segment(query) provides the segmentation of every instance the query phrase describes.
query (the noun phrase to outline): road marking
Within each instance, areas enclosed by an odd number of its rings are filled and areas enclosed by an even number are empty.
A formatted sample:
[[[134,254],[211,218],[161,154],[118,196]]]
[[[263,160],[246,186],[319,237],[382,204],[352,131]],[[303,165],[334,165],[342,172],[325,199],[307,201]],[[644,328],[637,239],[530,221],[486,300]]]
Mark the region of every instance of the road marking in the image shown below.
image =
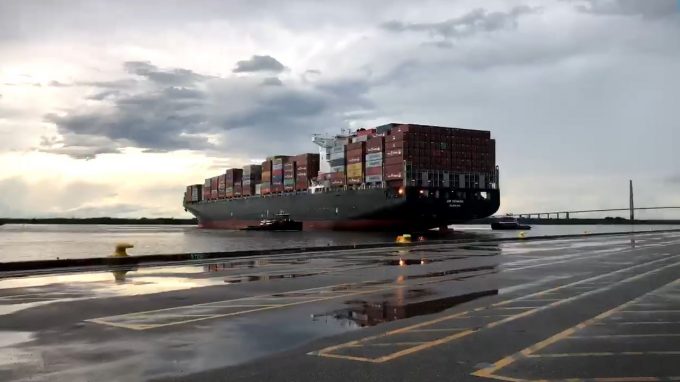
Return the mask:
[[[411,332],[417,333],[421,332],[425,333],[430,332],[443,332],[462,331],[467,330],[467,328],[437,328],[433,329],[419,329],[411,330]]]
[[[496,362],[490,366],[476,371],[472,375],[480,377],[504,380],[508,380],[506,376],[500,376],[495,373],[520,359],[535,355],[534,353],[564,339],[585,328],[612,315],[621,310],[633,305],[644,298],[656,293],[660,290],[670,287],[674,287],[680,282],[680,278],[673,281],[618,306],[580,323],[526,348],[512,355],[506,357]],[[590,353],[593,354],[611,354],[609,353]],[[515,379],[515,381],[525,381],[522,379]],[[580,353],[584,355],[589,353]]]
[[[648,351],[644,352],[640,351],[627,351],[623,352],[596,352],[574,353],[554,353],[536,354],[532,354],[524,355],[524,357],[529,358],[556,358],[579,357],[594,357],[617,356],[633,356],[656,355],[680,355],[680,351]]]
[[[277,294],[283,300],[288,299],[287,294],[297,294],[307,291],[318,291],[319,293],[307,296],[303,300],[271,305],[252,305],[253,309],[249,309],[233,312],[212,314],[188,320],[139,325],[135,323],[129,324],[119,321],[128,319],[134,321],[141,317],[151,317],[158,314],[161,320],[173,312],[201,308],[217,308],[222,307],[226,308],[233,307],[227,304],[236,301],[240,302],[254,301],[273,296],[269,295],[246,297],[237,299],[159,309],[91,319],[84,321],[134,330],[144,330],[188,323],[210,319],[235,316],[244,314],[277,309],[304,304],[379,292],[425,285],[442,282],[456,281],[465,273],[475,273],[479,275],[490,274],[484,270],[478,271],[479,267],[458,269],[456,273],[431,278],[427,280],[410,284],[401,283],[381,284],[386,286],[379,286],[372,282],[356,284],[340,284],[294,291]],[[349,292],[351,287],[355,287],[354,292]],[[344,288],[343,290],[331,290],[335,288]]]
[[[580,336],[571,336],[567,339],[599,339],[620,338],[645,338],[650,337],[648,338],[660,337],[664,338],[669,337],[680,337],[680,333],[663,333],[659,334],[616,334],[602,335]]]
[[[622,310],[618,312],[621,313],[642,313],[646,314],[653,313],[680,313],[680,310]]]
[[[526,301],[529,296],[540,296],[546,293],[602,278],[636,269],[660,262],[680,257],[680,254],[670,257],[640,264],[582,280],[528,295],[465,311],[442,317],[432,320],[394,330],[381,334],[371,336],[337,345],[331,346],[307,354],[311,355],[377,363],[390,361],[397,358],[434,347],[466,336],[477,332],[481,330],[495,327],[535,313],[579,299],[583,297],[609,290],[616,286],[654,274],[666,269],[680,265],[680,262],[670,264],[611,283],[606,286],[581,293],[571,297],[552,302],[546,305],[533,308],[529,310],[471,329],[405,349],[386,355],[374,358],[341,355],[332,353],[336,351],[348,347],[354,347],[377,339],[383,340],[387,337],[400,334],[437,323],[460,318],[470,318],[469,314],[519,301]]]

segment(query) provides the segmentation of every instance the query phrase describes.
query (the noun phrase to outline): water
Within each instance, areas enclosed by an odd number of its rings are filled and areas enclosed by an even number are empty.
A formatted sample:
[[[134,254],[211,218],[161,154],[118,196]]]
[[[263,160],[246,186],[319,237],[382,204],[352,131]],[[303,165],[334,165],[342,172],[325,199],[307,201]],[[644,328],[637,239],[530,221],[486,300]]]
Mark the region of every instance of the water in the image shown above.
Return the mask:
[[[370,243],[394,241],[394,234],[362,232],[257,232],[214,230],[199,229],[194,226],[85,225],[30,225],[8,224],[0,227],[0,262],[52,259],[103,257],[111,254],[116,243],[128,242],[136,246],[128,252],[134,255],[243,250]],[[631,231],[645,231],[667,229],[680,229],[680,225],[535,225],[531,231],[527,231],[528,236]],[[454,237],[479,238],[504,237],[517,237],[518,231],[491,231],[488,225],[461,225],[452,227],[458,232]]]

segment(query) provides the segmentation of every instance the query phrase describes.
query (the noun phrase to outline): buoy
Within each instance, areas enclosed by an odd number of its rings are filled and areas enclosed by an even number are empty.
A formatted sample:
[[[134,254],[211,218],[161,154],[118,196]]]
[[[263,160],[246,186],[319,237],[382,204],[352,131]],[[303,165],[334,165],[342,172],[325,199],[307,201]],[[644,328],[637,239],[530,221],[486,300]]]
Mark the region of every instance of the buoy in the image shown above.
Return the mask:
[[[135,247],[134,246],[134,245],[127,243],[118,243],[115,248],[115,250],[111,257],[125,257],[129,256],[127,252],[126,253],[126,249]]]
[[[521,231],[518,236],[523,239],[524,237],[525,239],[527,235],[525,231]]]

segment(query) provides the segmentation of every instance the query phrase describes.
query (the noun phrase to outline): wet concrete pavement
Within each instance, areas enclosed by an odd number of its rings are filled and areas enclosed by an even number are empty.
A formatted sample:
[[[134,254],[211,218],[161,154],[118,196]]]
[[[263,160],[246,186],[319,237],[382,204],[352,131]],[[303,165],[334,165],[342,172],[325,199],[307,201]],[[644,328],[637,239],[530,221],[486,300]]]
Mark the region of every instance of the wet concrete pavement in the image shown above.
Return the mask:
[[[193,263],[160,267],[118,268],[105,272],[69,273],[0,279],[0,380],[62,381],[209,380],[339,381],[354,380],[388,381],[403,380],[553,380],[602,378],[606,381],[678,380],[680,368],[680,232],[627,235],[524,242],[439,244],[430,246],[292,254],[231,259],[223,262]]]

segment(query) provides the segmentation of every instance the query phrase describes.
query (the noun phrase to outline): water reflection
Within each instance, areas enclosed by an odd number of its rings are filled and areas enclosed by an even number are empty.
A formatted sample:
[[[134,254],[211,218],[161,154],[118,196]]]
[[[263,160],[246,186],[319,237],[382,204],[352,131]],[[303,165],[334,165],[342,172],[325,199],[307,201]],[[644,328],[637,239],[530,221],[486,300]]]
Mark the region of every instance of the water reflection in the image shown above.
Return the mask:
[[[427,289],[399,289],[393,299],[376,302],[360,300],[347,301],[348,308],[311,316],[314,321],[322,321],[335,320],[344,326],[355,326],[362,327],[373,326],[383,323],[423,315],[437,313],[453,307],[479,298],[498,294],[498,290],[494,289],[422,301],[435,293]],[[408,300],[421,300],[413,303]]]
[[[126,282],[126,276],[128,272],[132,271],[136,271],[138,268],[135,266],[119,266],[114,269],[110,270],[111,274],[113,275],[114,279],[117,284],[121,284]]]

